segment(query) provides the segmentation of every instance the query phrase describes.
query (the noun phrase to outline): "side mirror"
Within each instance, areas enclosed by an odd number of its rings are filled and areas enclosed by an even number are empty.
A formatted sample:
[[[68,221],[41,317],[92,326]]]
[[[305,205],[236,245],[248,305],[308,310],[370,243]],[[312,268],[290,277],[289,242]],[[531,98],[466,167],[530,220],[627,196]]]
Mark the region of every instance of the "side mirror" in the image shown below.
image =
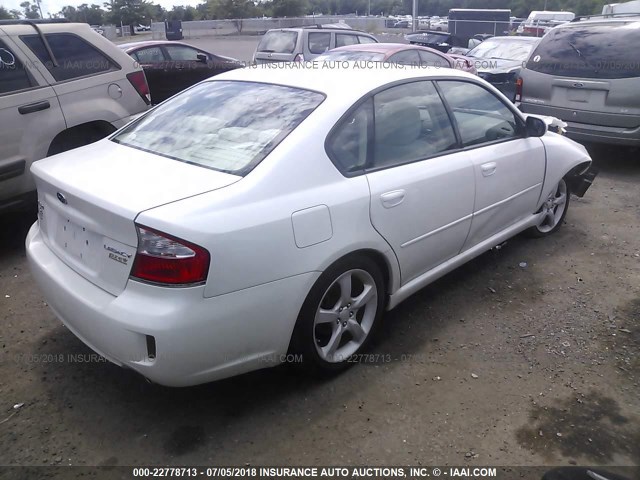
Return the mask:
[[[536,117],[527,116],[526,121],[526,132],[528,137],[542,137],[547,131],[547,126],[545,122],[541,119]]]
[[[200,53],[198,53],[197,56],[197,61],[201,63],[205,63],[206,64],[208,60],[208,56],[204,54]]]

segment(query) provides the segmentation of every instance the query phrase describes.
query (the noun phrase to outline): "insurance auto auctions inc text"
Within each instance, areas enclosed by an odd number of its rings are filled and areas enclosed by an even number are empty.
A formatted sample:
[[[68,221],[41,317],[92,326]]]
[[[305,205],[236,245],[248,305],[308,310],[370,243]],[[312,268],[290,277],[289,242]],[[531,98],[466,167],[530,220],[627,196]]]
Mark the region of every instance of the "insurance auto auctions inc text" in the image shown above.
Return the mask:
[[[256,473],[261,477],[277,477],[281,478],[288,477],[302,478],[317,477],[342,478],[420,478],[443,477],[497,477],[496,468],[489,467],[375,467],[259,467]]]

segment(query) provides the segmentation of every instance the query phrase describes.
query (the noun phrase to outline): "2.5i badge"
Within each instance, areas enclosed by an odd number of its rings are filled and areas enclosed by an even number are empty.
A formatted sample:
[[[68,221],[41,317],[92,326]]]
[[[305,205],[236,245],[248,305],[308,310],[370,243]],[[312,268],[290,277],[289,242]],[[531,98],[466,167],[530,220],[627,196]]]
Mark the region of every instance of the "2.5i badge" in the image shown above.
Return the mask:
[[[108,255],[110,259],[126,265],[128,264],[128,260],[130,259],[132,255],[124,251],[119,250],[113,247],[104,244],[103,246],[109,253]]]

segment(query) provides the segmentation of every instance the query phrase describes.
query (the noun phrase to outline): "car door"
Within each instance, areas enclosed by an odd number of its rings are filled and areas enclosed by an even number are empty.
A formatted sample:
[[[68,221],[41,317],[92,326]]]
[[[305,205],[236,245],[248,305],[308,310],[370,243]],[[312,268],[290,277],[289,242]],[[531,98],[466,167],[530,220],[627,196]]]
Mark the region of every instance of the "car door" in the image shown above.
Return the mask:
[[[65,122],[58,99],[53,89],[45,80],[32,63],[25,58],[22,51],[0,30],[0,202],[0,210],[8,206],[19,196],[36,189],[29,171],[31,163],[46,156],[50,143],[57,134],[65,129]]]
[[[529,138],[525,136],[524,122],[510,104],[484,86],[470,81],[455,80],[437,81],[437,83],[452,114],[463,146],[471,155],[474,167],[476,182],[475,206],[471,228],[464,250],[496,234],[533,213],[541,193],[546,163],[545,149],[540,138]]]
[[[465,151],[456,151],[457,142],[450,119],[435,86],[430,80],[408,82],[375,94],[371,101],[373,121],[366,173],[371,192],[370,215],[372,224],[391,246],[399,261],[402,284],[406,283],[458,254],[462,248],[470,228],[475,192],[473,164]]]
[[[138,49],[130,54],[140,65],[143,69],[148,83],[151,95],[152,103],[156,104],[168,98],[174,94],[174,79],[171,72],[166,72],[169,65],[163,49],[158,45]]]
[[[208,61],[209,55],[195,48],[185,45],[165,45],[165,49],[167,53],[169,62],[174,70],[176,93],[185,89],[213,75],[214,73]],[[203,61],[198,58],[198,54],[203,54],[207,57]]]

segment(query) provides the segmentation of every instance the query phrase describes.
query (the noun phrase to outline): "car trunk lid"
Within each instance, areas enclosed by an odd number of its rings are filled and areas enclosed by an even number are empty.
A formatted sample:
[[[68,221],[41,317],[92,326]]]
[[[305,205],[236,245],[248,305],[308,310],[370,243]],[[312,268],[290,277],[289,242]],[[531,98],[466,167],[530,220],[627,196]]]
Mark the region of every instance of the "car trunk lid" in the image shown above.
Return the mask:
[[[105,140],[35,163],[32,168],[38,190],[39,220],[44,242],[65,264],[92,283],[114,295],[124,291],[135,255],[138,240],[134,222],[138,214],[145,210],[223,187],[238,181],[241,177],[203,168],[117,144],[109,140]]]

